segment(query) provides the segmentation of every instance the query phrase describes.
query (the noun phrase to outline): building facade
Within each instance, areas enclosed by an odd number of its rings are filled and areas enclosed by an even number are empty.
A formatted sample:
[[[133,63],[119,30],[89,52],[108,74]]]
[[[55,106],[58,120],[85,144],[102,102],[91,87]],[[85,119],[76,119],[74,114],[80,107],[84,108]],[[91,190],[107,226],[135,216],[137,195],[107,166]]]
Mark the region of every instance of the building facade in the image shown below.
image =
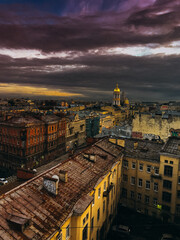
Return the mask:
[[[125,148],[125,150],[122,167],[121,202],[124,205],[141,213],[159,218],[166,222],[173,222],[180,223],[180,138],[172,137],[164,144],[147,140],[127,139],[111,139],[111,141]]]
[[[24,116],[14,117],[0,123],[0,165],[6,167],[15,169],[23,167],[28,168],[32,168],[43,164],[53,159],[57,155],[59,156],[65,152],[65,128],[66,124],[65,119],[61,119],[53,115],[52,117],[46,116],[42,116],[38,118],[33,117],[29,116],[23,117]]]
[[[118,84],[116,84],[116,88],[114,89],[113,96],[113,105],[118,106],[122,105],[120,103],[120,89],[118,88]]]
[[[109,142],[107,138],[99,141],[84,151],[49,170],[7,193],[0,200],[0,213],[1,217],[0,226],[0,236],[4,239],[33,239],[40,240],[44,239],[53,240],[61,240],[65,239],[74,240],[88,240],[105,238],[116,213],[120,195],[121,170],[122,158],[123,157],[122,148]]]
[[[80,119],[78,114],[77,114],[73,116],[68,117],[66,121],[67,121],[66,126],[66,151],[70,149],[72,149],[82,145],[85,144],[86,140],[86,123],[85,119]]]

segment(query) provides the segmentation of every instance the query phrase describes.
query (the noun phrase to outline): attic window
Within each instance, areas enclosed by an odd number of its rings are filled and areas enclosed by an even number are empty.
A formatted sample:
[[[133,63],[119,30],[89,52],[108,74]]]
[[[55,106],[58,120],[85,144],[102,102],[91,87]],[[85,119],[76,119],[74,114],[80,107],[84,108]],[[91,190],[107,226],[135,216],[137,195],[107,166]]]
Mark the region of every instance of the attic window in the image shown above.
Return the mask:
[[[15,213],[10,214],[8,213],[6,218],[9,223],[9,224],[11,228],[19,231],[22,232],[31,224],[31,219],[21,214],[13,214]]]

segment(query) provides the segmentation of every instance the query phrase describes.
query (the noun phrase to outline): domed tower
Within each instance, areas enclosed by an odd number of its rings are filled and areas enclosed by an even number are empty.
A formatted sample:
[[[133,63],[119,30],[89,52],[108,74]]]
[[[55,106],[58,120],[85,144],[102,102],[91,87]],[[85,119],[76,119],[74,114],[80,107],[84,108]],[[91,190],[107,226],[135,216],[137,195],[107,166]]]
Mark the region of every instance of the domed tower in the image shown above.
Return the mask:
[[[116,84],[116,88],[114,89],[113,96],[113,105],[120,106],[120,89],[118,88],[118,84]]]

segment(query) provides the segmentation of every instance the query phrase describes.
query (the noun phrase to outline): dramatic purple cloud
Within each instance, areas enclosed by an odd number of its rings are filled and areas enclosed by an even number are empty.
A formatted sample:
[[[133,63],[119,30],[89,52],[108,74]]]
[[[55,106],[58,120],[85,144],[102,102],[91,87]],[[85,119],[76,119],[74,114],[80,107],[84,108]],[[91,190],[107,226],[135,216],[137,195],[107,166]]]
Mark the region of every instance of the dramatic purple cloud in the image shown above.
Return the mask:
[[[178,82],[180,71],[178,71],[180,50],[180,4],[178,0],[81,0],[57,0],[52,2],[46,1],[23,0],[19,1],[11,0],[7,5],[6,1],[0,0],[0,85],[0,91],[5,95],[12,94],[15,85],[15,94],[24,95],[19,89],[24,87],[29,95],[38,95],[37,92],[41,91],[46,95],[54,94],[57,98],[61,93],[72,94],[82,97],[91,97],[110,98],[113,87],[117,81],[122,90],[126,91],[131,99],[135,98],[161,100],[178,99],[180,86]],[[55,92],[58,88],[59,94]]]

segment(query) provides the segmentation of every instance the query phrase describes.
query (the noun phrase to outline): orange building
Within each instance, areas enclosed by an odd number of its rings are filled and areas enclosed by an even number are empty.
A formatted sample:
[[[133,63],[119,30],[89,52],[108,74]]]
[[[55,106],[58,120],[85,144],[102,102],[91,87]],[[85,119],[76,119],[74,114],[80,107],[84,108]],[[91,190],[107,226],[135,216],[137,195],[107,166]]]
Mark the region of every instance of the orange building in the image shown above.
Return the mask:
[[[15,169],[21,167],[32,168],[51,160],[56,154],[61,155],[65,150],[65,120],[54,116],[45,116],[41,119],[39,119],[29,116],[24,117],[20,116],[21,117],[14,117],[0,123],[0,165],[6,167]]]

